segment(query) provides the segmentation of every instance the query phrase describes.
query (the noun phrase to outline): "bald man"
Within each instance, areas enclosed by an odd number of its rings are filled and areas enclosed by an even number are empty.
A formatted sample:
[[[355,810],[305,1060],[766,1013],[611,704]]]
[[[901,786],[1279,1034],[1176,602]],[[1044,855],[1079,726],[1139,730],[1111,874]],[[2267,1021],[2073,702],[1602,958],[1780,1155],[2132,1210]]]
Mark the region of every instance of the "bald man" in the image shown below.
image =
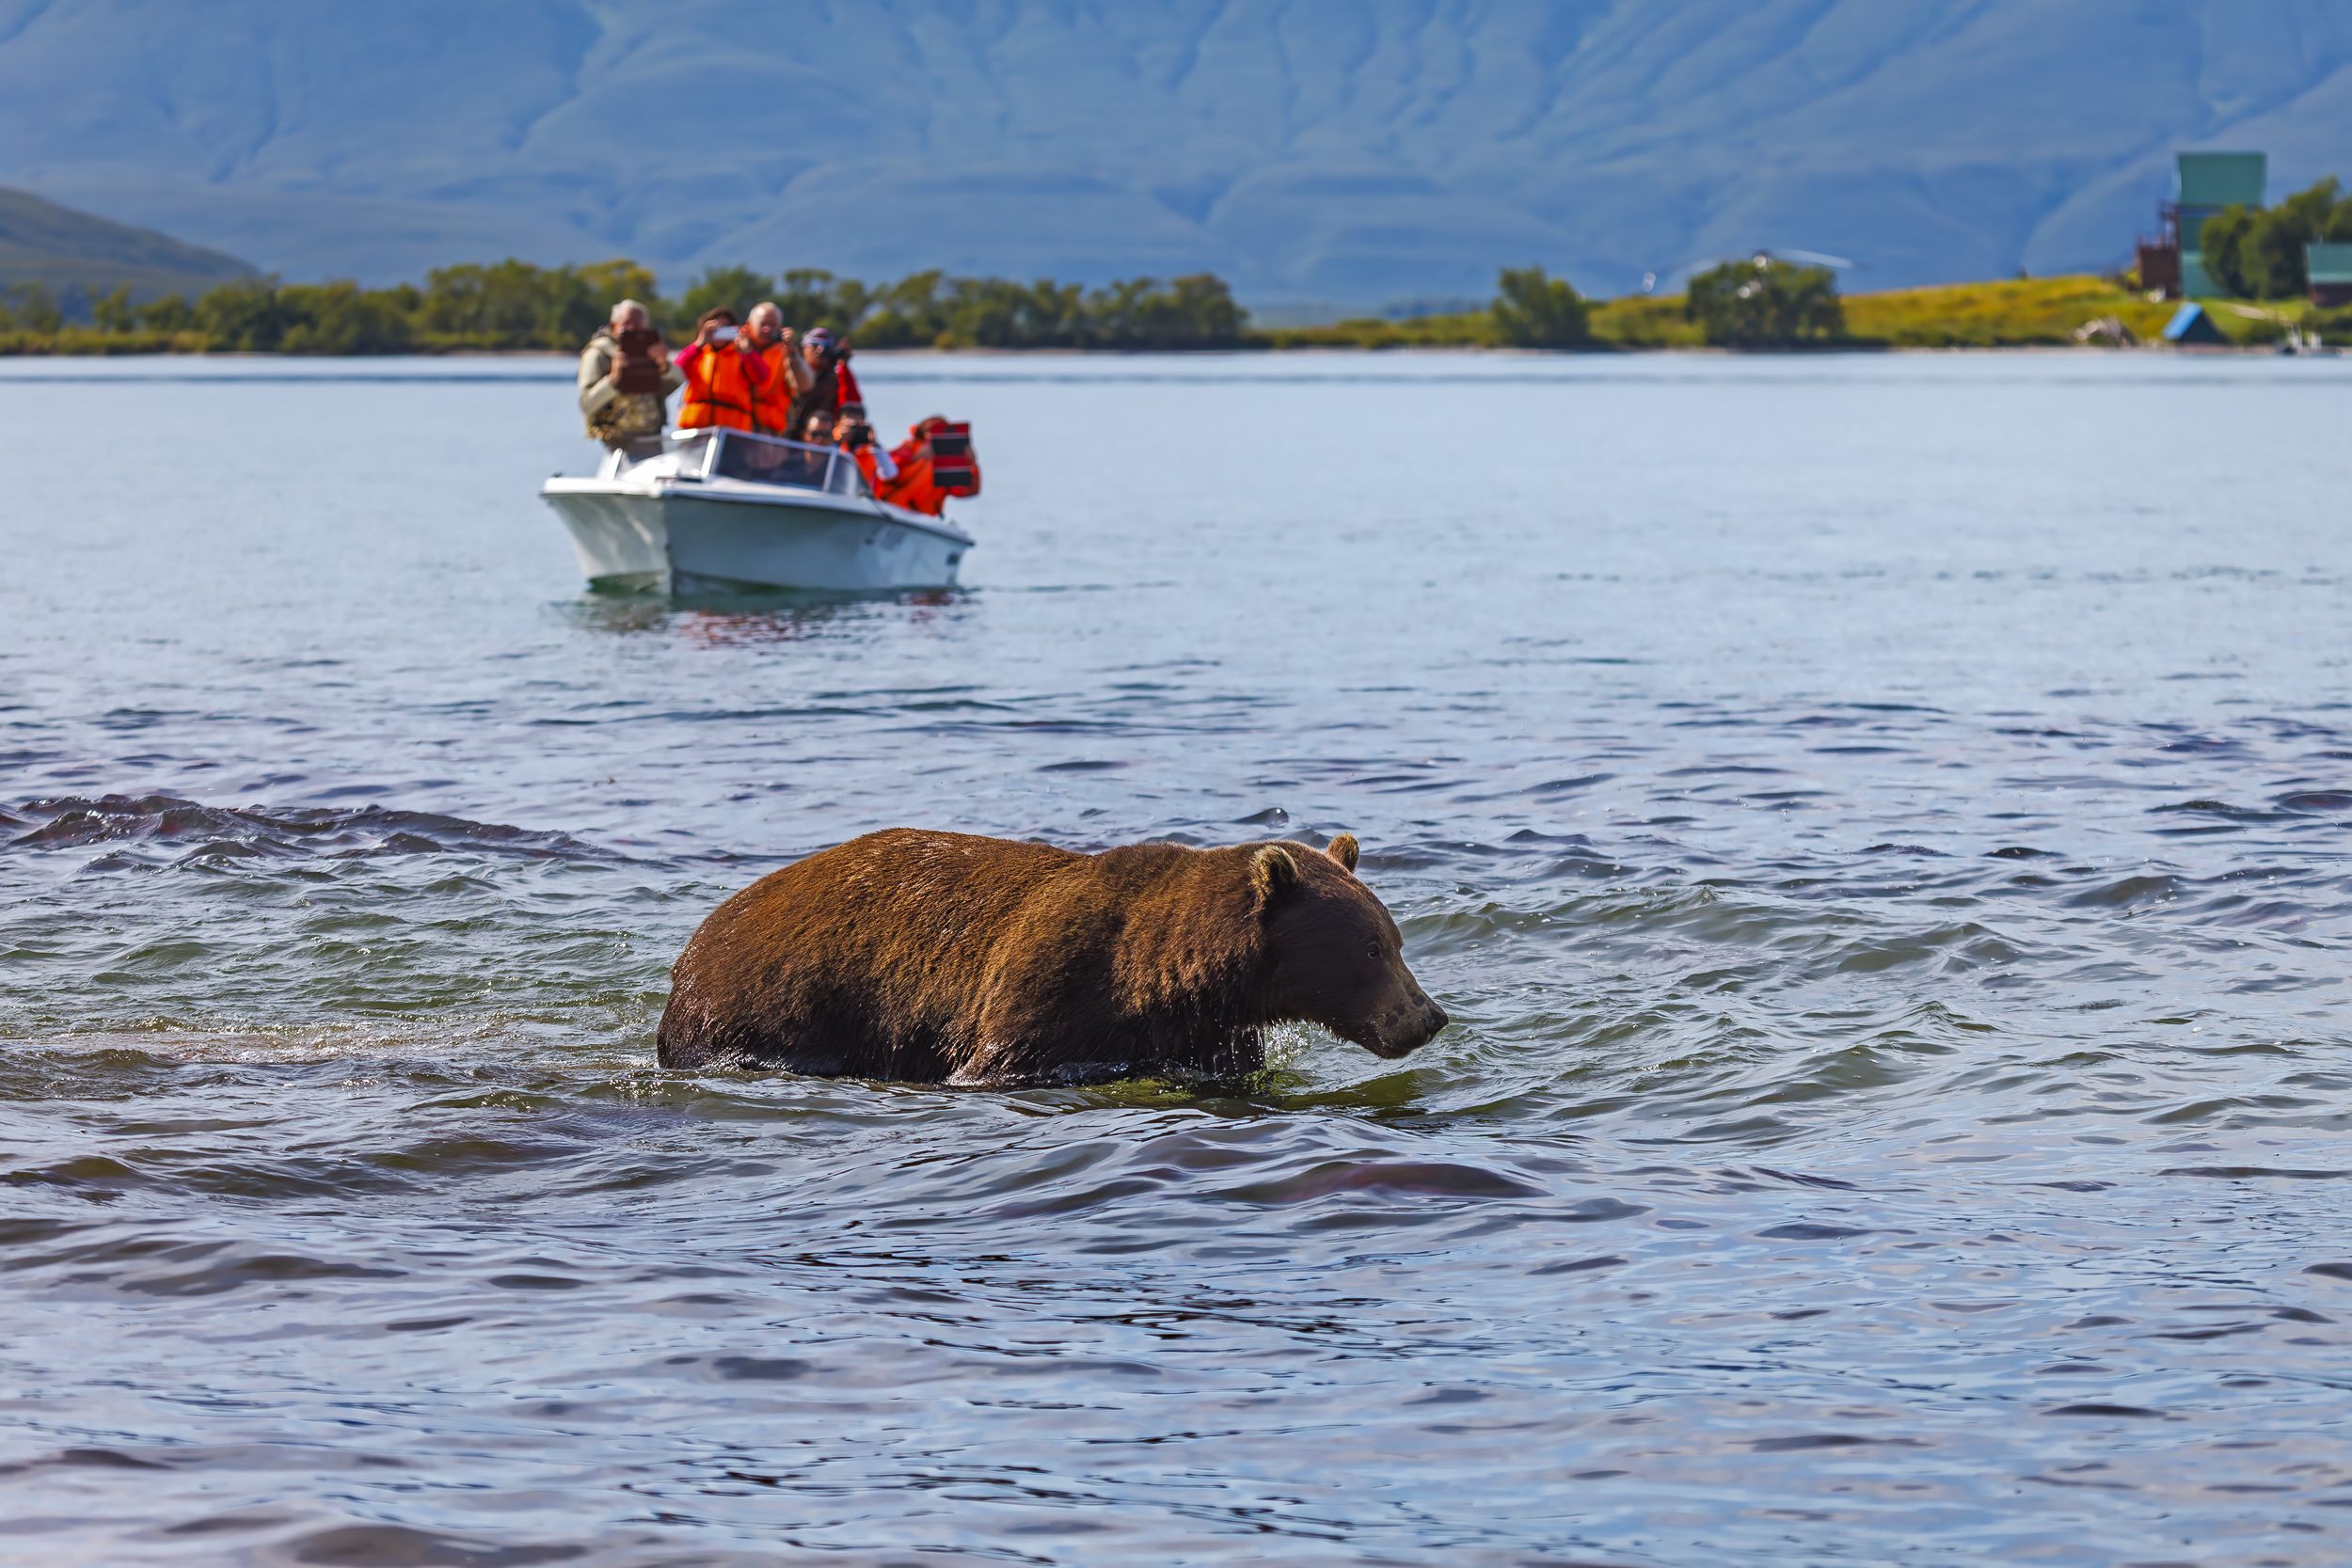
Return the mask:
[[[625,298],[612,307],[608,324],[593,337],[580,355],[578,375],[579,400],[589,436],[636,460],[660,453],[665,421],[665,398],[683,385],[684,376],[669,360],[657,332],[649,341],[632,340],[625,346],[624,334],[651,332],[647,311],[640,302]]]
[[[785,325],[780,308],[772,302],[762,302],[752,309],[743,330],[748,343],[766,364],[769,375],[756,391],[753,413],[757,430],[773,435],[789,435],[789,417],[794,399],[814,382],[814,374],[802,354],[793,330]]]

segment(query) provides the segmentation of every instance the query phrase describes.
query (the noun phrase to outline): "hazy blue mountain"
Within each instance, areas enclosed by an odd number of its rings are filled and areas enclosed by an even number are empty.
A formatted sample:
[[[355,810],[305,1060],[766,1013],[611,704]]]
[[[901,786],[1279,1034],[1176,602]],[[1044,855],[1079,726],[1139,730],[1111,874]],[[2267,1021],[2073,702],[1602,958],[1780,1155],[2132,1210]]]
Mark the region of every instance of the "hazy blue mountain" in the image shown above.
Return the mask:
[[[78,288],[86,294],[103,294],[125,285],[142,301],[173,292],[192,295],[236,277],[254,275],[256,269],[240,259],[185,244],[150,230],[130,227],[72,210],[24,192],[0,188],[0,288],[30,282],[41,282],[56,297]]]
[[[1813,248],[1860,261],[1851,288],[2088,267],[2122,258],[2166,189],[2176,147],[2268,150],[2275,193],[2352,166],[2352,5],[2328,0],[1183,0],[1145,8],[1078,0],[898,0],[758,6],[699,0],[419,0],[378,8],[278,1],[0,0],[0,182],[249,257],[290,277],[412,277],[448,260],[640,258],[675,283],[702,264],[815,265],[874,277],[926,267],[1083,278],[1215,268],[1247,298],[1365,301],[1487,292],[1497,263],[1538,261],[1603,293],[1749,245]]]

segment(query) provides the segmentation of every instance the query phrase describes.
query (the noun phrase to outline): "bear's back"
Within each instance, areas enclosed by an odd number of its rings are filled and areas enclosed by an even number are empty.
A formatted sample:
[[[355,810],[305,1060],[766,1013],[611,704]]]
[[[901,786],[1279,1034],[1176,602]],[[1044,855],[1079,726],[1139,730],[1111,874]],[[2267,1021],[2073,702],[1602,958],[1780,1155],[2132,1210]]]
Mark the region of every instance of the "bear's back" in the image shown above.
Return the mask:
[[[771,873],[726,900],[697,930],[674,967],[672,994],[658,1033],[661,1064],[690,1068],[743,1059],[816,1073],[925,1081],[946,1077],[981,976],[977,966],[1043,884],[1089,859],[1048,845],[894,828],[863,836]]]

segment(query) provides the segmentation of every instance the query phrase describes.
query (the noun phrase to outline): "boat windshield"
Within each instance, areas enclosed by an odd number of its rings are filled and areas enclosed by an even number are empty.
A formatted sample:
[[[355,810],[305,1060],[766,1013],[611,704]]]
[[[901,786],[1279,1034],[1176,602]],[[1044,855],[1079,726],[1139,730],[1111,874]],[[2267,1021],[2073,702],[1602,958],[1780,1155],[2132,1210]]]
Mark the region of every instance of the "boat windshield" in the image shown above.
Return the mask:
[[[763,483],[792,486],[846,495],[857,493],[861,477],[854,462],[835,448],[810,445],[750,432],[728,429],[709,431],[707,438],[715,451],[704,471],[710,475]]]

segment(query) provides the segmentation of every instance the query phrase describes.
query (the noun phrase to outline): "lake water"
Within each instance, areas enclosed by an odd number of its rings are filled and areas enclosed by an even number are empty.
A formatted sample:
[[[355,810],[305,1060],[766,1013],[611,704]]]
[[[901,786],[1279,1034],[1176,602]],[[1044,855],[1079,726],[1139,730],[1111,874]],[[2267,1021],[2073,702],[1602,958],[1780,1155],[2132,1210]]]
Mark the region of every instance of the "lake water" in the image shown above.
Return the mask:
[[[4,363],[0,546],[0,1555],[20,1562],[585,1563],[2314,1564],[2352,1560],[2352,361],[2080,354],[1941,357],[863,357],[882,423],[969,417],[987,477],[963,590],[877,603],[665,602],[589,596],[535,483],[590,459],[562,361]],[[1100,846],[1357,833],[1418,975],[1455,1022],[1402,1064],[1296,1029],[1262,1083],[1010,1092],[658,1070],[651,1047],[670,959],[720,898],[792,858],[891,823]]]

